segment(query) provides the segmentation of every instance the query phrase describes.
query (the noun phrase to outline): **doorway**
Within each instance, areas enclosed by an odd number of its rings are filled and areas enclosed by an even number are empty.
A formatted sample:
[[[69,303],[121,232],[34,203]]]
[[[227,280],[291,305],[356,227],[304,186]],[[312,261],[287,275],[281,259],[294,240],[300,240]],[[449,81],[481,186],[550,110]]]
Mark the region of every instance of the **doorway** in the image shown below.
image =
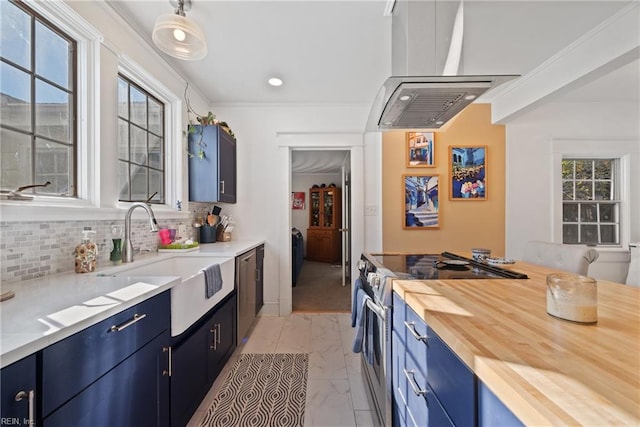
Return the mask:
[[[297,150],[335,151],[349,151],[350,188],[351,187],[349,204],[351,216],[350,239],[351,253],[360,254],[364,248],[364,199],[363,195],[364,181],[364,135],[360,133],[278,133],[280,176],[281,182],[286,183],[285,191],[281,192],[276,213],[280,238],[278,246],[279,255],[279,298],[278,303],[279,315],[286,316],[292,312],[292,220],[292,202],[291,198],[292,188],[292,154]],[[351,262],[348,266],[351,277],[355,277],[355,266]],[[350,280],[342,287],[345,291],[351,289],[353,285]]]
[[[319,312],[349,312],[351,308],[351,295],[349,283],[350,240],[348,235],[351,204],[349,186],[350,164],[351,156],[349,150],[291,149],[291,181],[292,198],[291,225],[293,253],[292,262],[292,311]]]

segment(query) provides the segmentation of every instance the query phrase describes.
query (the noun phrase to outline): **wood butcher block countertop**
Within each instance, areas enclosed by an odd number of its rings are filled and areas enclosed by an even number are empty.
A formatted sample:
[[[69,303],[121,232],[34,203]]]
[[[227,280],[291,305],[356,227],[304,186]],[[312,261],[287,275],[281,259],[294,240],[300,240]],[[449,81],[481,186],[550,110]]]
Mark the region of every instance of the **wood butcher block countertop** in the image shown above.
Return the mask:
[[[598,281],[598,324],[580,324],[552,317],[546,313],[546,275],[554,270],[521,262],[507,267],[530,276],[528,280],[496,279],[439,281],[435,280],[414,281],[394,280],[393,288],[407,303],[447,344],[525,425],[546,426],[576,425],[595,426],[628,425],[640,427],[640,289],[610,282]]]

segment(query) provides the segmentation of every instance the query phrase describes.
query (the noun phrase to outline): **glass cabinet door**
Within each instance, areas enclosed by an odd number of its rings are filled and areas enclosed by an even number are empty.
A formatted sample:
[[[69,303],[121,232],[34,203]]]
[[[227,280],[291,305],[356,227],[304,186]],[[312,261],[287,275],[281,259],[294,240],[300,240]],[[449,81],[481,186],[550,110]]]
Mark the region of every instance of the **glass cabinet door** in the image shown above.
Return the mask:
[[[328,191],[324,193],[324,197],[323,216],[324,216],[323,223],[323,227],[333,227],[333,218],[334,196],[334,191]]]
[[[321,222],[320,213],[321,202],[320,200],[321,196],[320,192],[316,191],[312,191],[310,194],[311,201],[310,206],[311,204],[310,226],[320,226],[320,220]]]

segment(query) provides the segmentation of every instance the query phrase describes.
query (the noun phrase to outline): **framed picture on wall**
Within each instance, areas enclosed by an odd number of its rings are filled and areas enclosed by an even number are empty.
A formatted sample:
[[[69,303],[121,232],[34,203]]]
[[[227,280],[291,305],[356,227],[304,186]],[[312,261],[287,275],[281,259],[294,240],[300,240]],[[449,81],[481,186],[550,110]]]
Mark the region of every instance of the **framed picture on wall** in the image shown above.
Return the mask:
[[[450,164],[450,200],[487,200],[487,146],[450,146],[449,160]]]
[[[292,192],[291,195],[291,203],[292,209],[297,210],[301,210],[305,209],[305,192]]]
[[[404,205],[403,228],[412,230],[423,229],[432,229],[439,228],[439,179],[438,175],[415,175],[405,174],[402,178],[402,183],[404,190]]]
[[[432,132],[406,132],[406,161],[407,167],[435,167],[435,155],[434,151],[435,141],[435,134]]]

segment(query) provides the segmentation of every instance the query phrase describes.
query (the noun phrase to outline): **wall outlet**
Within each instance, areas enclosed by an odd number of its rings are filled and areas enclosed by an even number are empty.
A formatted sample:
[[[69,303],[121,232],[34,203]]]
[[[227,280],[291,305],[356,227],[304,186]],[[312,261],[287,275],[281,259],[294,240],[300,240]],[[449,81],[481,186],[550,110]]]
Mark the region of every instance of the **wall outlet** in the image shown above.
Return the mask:
[[[185,224],[179,224],[178,227],[178,234],[180,238],[186,238],[187,232],[187,228]]]
[[[378,214],[378,210],[376,205],[367,205],[365,208],[365,216],[375,216]]]

